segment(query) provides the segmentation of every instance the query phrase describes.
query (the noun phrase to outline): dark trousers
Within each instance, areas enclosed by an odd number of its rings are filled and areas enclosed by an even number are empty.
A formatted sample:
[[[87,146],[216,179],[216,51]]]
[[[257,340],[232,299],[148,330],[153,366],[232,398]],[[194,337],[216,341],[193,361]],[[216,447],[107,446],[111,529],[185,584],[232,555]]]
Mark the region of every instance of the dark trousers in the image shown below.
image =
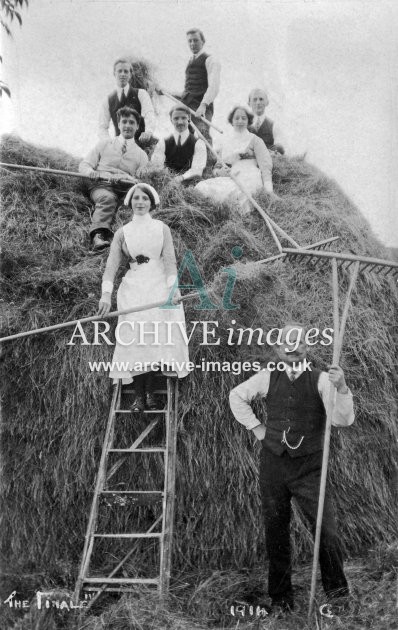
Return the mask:
[[[264,512],[266,536],[266,544],[269,560],[269,572],[268,589],[270,597],[274,600],[282,600],[293,604],[293,594],[291,576],[292,571],[290,541],[291,500],[294,498],[310,524],[313,535],[315,534],[321,472],[322,451],[292,459],[286,451],[279,457],[263,447],[261,454],[260,467],[260,486]],[[343,569],[343,555],[336,529],[333,506],[326,491],[320,543],[320,565],[323,586],[327,597],[348,596],[348,588]]]
[[[136,395],[140,395],[140,396],[144,397],[146,393],[152,393],[156,390],[155,376],[155,372],[151,371],[135,376],[134,377],[134,387]]]

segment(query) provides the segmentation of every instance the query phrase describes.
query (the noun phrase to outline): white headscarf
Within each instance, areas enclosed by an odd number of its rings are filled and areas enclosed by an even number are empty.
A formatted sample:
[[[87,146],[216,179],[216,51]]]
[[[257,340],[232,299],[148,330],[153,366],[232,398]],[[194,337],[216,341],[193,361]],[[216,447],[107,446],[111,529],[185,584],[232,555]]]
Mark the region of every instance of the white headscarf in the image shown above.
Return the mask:
[[[136,188],[140,188],[149,193],[150,197],[152,197],[154,201],[155,207],[159,206],[160,202],[159,196],[156,190],[150,185],[146,183],[137,183],[129,189],[126,195],[124,202],[125,206],[130,206],[131,199],[133,195]]]

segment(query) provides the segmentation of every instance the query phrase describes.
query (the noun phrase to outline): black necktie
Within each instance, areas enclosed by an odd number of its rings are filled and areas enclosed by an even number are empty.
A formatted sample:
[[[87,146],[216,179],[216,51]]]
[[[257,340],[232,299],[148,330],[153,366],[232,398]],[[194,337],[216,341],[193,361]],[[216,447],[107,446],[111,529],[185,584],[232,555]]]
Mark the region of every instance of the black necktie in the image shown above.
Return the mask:
[[[181,135],[179,135],[178,138],[177,147],[181,147]]]
[[[121,93],[120,104],[122,108],[125,105],[126,101],[126,96],[123,88]]]

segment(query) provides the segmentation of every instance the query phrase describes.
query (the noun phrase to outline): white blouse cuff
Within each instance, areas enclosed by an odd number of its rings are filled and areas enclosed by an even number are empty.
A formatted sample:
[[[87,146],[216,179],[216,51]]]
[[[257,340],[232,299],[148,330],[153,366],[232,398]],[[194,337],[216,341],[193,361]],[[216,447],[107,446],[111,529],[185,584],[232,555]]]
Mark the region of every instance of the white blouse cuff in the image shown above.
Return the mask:
[[[110,280],[105,280],[104,282],[103,280],[101,287],[102,293],[109,293],[111,294],[113,290],[113,282],[109,281]]]

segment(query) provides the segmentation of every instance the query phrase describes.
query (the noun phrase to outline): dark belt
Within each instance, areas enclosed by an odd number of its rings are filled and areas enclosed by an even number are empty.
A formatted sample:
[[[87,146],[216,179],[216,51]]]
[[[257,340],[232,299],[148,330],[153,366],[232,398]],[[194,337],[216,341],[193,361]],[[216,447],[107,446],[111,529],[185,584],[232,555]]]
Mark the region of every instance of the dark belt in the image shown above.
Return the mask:
[[[139,255],[134,258],[131,258],[130,262],[136,262],[138,266],[139,265],[146,263],[148,263],[150,259],[149,257],[143,255]]]

